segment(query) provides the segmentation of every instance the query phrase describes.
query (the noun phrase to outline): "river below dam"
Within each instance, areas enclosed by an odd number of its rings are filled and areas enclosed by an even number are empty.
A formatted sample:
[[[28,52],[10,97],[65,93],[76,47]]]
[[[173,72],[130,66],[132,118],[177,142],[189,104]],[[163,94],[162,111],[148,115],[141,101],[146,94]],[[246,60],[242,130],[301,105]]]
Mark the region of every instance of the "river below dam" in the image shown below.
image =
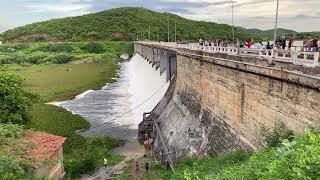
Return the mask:
[[[160,76],[160,71],[155,69],[144,59],[140,55],[136,54],[131,60],[121,63],[118,73],[118,77],[115,83],[108,84],[101,89],[96,91],[90,90],[76,97],[76,99],[62,102],[58,105],[76,114],[83,116],[91,125],[91,128],[80,133],[85,136],[104,135],[127,140],[132,140],[136,139],[137,135],[138,124],[142,121],[143,113],[145,112],[149,112],[154,108],[164,95],[169,85],[166,81],[165,72]]]

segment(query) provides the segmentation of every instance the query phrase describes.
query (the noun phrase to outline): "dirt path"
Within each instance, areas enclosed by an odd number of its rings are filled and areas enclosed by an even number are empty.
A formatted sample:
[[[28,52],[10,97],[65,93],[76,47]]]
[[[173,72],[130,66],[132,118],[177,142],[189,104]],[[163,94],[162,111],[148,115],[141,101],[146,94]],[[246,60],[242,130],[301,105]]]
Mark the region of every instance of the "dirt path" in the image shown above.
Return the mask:
[[[103,167],[98,168],[93,174],[89,175],[84,175],[79,178],[76,179],[79,180],[98,180],[113,179],[114,174],[122,174],[124,171],[125,167],[127,167],[130,160],[133,160],[133,162],[143,157],[144,153],[145,153],[144,148],[137,140],[133,140],[128,142],[123,146],[116,148],[113,150],[114,154],[119,154],[125,157],[125,159],[119,163],[117,165],[105,168]]]
[[[136,180],[149,179],[145,177],[152,177],[152,179],[157,180],[162,180],[162,178],[157,175],[156,174],[152,169],[153,169],[150,165],[148,175],[145,168],[145,160],[142,156],[142,158],[137,159],[130,164],[130,168],[131,166],[130,172],[132,176],[132,180]],[[139,169],[137,172],[136,163],[137,162],[138,162],[139,168]],[[153,160],[149,158],[149,162]]]

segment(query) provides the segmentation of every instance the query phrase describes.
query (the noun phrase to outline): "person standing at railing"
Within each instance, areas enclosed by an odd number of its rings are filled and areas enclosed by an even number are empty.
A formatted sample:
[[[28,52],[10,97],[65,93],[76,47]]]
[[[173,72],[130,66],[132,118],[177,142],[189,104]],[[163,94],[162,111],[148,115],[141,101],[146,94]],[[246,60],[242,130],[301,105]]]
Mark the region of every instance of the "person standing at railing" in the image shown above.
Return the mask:
[[[240,43],[241,45],[240,41],[240,40],[241,39],[237,38],[235,47],[240,47]]]
[[[308,50],[308,47],[309,41],[307,36],[305,36],[303,42],[303,46],[301,50],[303,52]]]
[[[204,46],[208,46],[209,44],[207,40],[206,40],[204,44]]]
[[[284,35],[281,39],[281,44],[282,50],[285,50],[286,46],[286,40]]]
[[[203,46],[203,41],[201,37],[199,40],[199,45],[202,46]]]
[[[288,48],[288,50],[291,50],[291,48],[294,42],[293,37],[292,35],[289,35]]]
[[[311,51],[313,52],[317,52],[318,50],[319,45],[318,44],[318,36],[315,36],[314,34],[313,39],[311,43]]]
[[[264,44],[263,45],[262,41],[260,41],[258,47],[260,49],[265,49],[266,48]]]
[[[254,42],[253,38],[249,39],[248,39],[246,43],[246,47],[249,48],[253,48],[254,46],[253,47],[254,43]]]
[[[281,48],[281,38],[279,37],[278,36],[275,43],[274,43],[276,47],[276,48],[280,50]]]
[[[272,49],[272,47],[270,43],[270,40],[268,38],[266,45],[266,49]]]

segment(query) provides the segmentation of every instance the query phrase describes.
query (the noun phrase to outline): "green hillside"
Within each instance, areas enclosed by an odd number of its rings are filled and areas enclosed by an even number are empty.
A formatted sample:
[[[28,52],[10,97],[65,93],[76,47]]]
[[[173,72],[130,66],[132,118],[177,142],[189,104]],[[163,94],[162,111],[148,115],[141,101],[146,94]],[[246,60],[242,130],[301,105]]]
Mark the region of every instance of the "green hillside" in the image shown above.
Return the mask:
[[[274,29],[268,30],[252,29],[247,29],[246,28],[247,32],[251,33],[255,36],[260,37],[264,40],[270,39],[271,40],[273,39],[274,35]],[[296,31],[287,29],[279,28],[277,31],[277,35],[280,36],[285,36],[287,37],[289,35],[295,35],[299,33],[297,32]]]
[[[231,26],[225,24],[221,24],[199,21],[195,21],[186,19],[173,14],[156,12],[142,8],[118,8],[81,16],[55,19],[19,27],[5,32],[0,35],[4,41],[25,37],[20,41],[58,41],[69,40],[78,41],[91,39],[105,40],[103,39],[114,40],[122,40],[131,41],[136,37],[147,39],[148,37],[149,25],[151,26],[151,40],[157,40],[157,28],[159,33],[159,40],[166,41],[167,39],[167,19],[169,16],[170,22],[171,41],[174,41],[175,20],[177,24],[177,33],[178,39],[185,41],[196,40],[200,37],[209,39],[227,37],[231,40],[232,34],[232,30]],[[236,28],[236,36],[244,40],[252,36],[252,35],[244,30]],[[40,38],[27,37],[34,34],[44,34],[51,37]]]
[[[288,35],[292,35],[295,36],[296,39],[302,39],[306,36],[308,36],[310,39],[313,35],[317,35],[320,36],[320,32],[295,32],[297,31],[287,29],[279,28],[277,31],[277,35],[280,36],[284,36],[288,37]],[[243,30],[248,32],[254,35],[255,36],[259,37],[265,40],[270,39],[271,41],[274,37],[274,29],[268,30],[262,31],[264,30],[254,29],[243,29]]]

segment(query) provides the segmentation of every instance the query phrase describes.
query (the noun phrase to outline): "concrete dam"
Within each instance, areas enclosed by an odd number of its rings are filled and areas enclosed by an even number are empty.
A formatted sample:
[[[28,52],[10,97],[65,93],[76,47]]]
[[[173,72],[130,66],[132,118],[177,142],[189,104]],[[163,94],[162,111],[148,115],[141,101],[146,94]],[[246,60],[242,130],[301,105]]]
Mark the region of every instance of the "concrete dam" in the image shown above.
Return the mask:
[[[172,159],[181,157],[187,154],[201,155],[206,154],[215,155],[236,149],[242,149],[246,151],[250,151],[264,147],[266,144],[261,134],[262,127],[273,128],[276,122],[282,122],[289,129],[296,133],[302,132],[307,127],[319,124],[320,120],[320,66],[305,66],[276,59],[272,61],[249,55],[215,53],[201,49],[193,49],[179,48],[176,44],[164,43],[153,43],[135,42],[135,53],[139,54],[153,65],[166,69],[167,78],[171,83],[164,97],[152,111],[144,114],[143,121],[139,126],[139,134],[140,140],[145,133],[154,138],[154,149],[157,153],[169,155]]]

